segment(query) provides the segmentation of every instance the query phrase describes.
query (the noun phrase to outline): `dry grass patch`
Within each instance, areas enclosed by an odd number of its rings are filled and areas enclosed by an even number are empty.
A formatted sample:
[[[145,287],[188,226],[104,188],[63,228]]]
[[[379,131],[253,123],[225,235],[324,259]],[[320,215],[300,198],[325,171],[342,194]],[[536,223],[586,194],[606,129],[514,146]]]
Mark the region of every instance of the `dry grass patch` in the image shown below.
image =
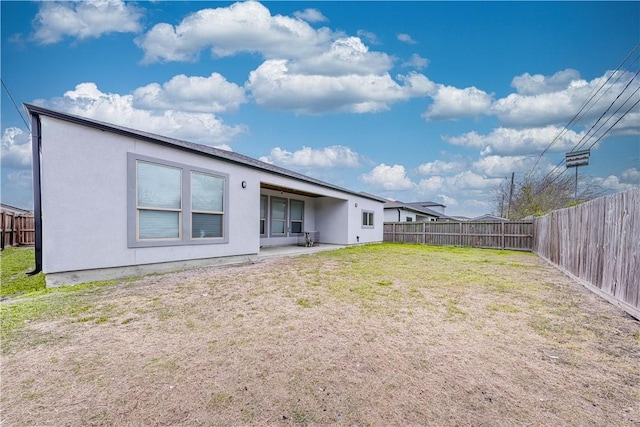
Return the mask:
[[[4,335],[2,367],[2,425],[423,425],[634,425],[640,423],[640,324],[576,284],[532,254],[514,252],[385,244],[357,247],[295,258],[272,259],[251,265],[211,268],[158,276],[66,294],[68,309],[36,314]],[[2,308],[12,310],[34,301],[15,300]],[[39,298],[61,298],[54,293]]]

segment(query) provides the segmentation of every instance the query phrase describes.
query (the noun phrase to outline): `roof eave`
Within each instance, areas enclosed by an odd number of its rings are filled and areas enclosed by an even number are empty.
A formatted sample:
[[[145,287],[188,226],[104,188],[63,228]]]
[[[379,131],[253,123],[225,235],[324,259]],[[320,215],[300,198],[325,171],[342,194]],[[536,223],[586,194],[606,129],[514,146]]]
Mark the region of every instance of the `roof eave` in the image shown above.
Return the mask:
[[[236,164],[314,185],[380,202],[385,202],[382,198],[368,194],[364,194],[347,189],[319,180],[314,179],[290,170],[266,163],[250,157],[204,145],[171,138],[122,126],[107,123],[79,116],[53,110],[25,102],[23,105],[31,115],[41,115],[97,129],[143,140],[149,142],[174,148]],[[252,161],[243,161],[241,157]]]

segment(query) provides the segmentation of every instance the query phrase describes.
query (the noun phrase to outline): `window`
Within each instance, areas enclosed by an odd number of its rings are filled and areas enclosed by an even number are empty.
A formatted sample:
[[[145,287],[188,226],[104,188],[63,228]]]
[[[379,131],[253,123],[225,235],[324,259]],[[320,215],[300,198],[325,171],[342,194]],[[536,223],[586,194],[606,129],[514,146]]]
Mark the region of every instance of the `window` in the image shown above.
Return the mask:
[[[362,227],[365,228],[373,228],[374,226],[374,212],[370,211],[362,211]]]
[[[413,220],[413,218],[408,216],[406,218],[406,222],[412,222]]]
[[[192,171],[191,174],[191,211],[192,219],[191,224],[192,238],[219,238],[223,236],[224,186],[225,181],[223,177]]]
[[[294,200],[290,200],[290,230],[291,234],[301,234],[303,231],[304,205],[304,201]]]
[[[267,233],[266,228],[267,203],[267,196],[262,195],[261,197],[260,195],[260,235],[264,237]]]
[[[228,175],[181,164],[128,153],[128,247],[140,247],[224,243],[229,242],[226,234],[227,222],[226,207],[228,195]]]
[[[182,211],[182,169],[142,161],[138,161],[136,170],[137,180],[137,194],[136,198],[137,218],[137,236],[138,240],[153,239],[179,239],[181,235],[180,223]]]
[[[271,236],[285,236],[287,231],[286,226],[287,200],[285,199],[272,197],[271,200]]]

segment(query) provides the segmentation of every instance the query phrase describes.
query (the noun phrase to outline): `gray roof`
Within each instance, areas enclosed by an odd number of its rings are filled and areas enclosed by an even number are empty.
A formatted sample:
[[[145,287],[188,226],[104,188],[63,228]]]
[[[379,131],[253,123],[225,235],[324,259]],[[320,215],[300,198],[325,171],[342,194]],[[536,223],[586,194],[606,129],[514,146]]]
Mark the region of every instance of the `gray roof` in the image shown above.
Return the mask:
[[[509,221],[509,219],[498,216],[491,214],[486,214],[470,219],[469,222],[494,222]]]
[[[438,218],[446,216],[431,209],[414,206],[408,203],[405,203],[396,201],[394,202],[387,202],[384,204],[384,208],[395,209],[401,208],[410,211],[421,214],[432,216]]]
[[[444,205],[440,203],[430,201],[427,201],[423,202],[412,202],[404,203],[407,205],[417,207],[425,208],[437,206],[442,206],[440,207],[446,208],[446,205]]]
[[[209,146],[172,138],[130,128],[57,111],[31,104],[23,104],[30,114],[46,116],[118,134],[123,135],[174,148],[216,158],[220,160],[238,164],[304,182],[317,185],[334,190],[382,202],[387,200],[380,197],[350,190],[268,163],[234,152],[220,149]]]
[[[2,210],[28,214],[32,213],[32,211],[25,209],[17,207],[3,203],[2,204],[1,202],[0,207]]]

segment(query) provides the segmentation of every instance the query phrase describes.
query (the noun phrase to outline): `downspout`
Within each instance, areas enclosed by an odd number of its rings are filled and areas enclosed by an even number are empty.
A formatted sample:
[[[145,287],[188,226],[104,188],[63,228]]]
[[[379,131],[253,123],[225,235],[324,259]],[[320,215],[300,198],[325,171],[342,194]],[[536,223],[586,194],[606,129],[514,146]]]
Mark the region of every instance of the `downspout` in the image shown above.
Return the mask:
[[[39,116],[30,112],[31,120],[32,146],[32,175],[33,181],[34,203],[35,253],[35,269],[27,274],[29,276],[35,275],[42,271],[42,224],[41,201],[41,167],[40,163],[41,141],[41,124]]]
[[[401,222],[401,209],[399,208],[397,209],[398,213],[398,222]]]

